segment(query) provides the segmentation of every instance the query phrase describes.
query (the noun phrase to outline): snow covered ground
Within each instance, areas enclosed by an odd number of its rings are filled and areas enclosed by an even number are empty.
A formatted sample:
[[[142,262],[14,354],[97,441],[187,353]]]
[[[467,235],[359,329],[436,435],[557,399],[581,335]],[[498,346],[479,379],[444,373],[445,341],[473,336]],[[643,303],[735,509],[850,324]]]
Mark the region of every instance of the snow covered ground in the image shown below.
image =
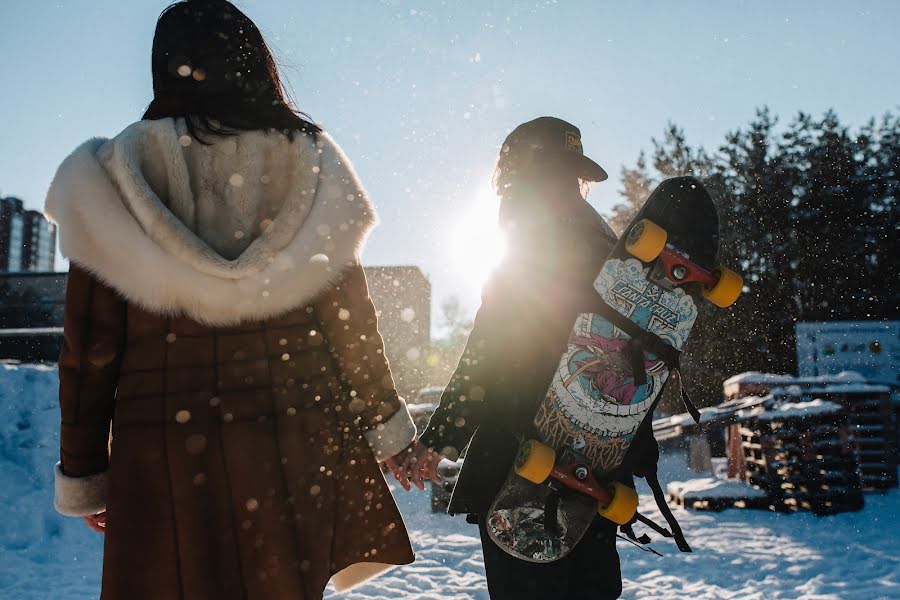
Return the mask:
[[[658,541],[653,546],[666,556],[659,558],[622,542],[619,547],[625,580],[624,598],[759,599],[781,598],[826,599],[861,599],[900,598],[900,490],[884,494],[867,494],[865,511],[820,518],[807,513],[787,515],[745,510],[731,510],[720,513],[675,512],[696,552],[681,555],[670,542]],[[0,364],[0,503],[7,509],[0,522],[0,598],[15,600],[71,600],[98,597],[102,543],[100,536],[91,532],[78,520],[56,516],[52,507],[52,467],[57,451],[57,422],[55,370],[48,367],[29,366],[17,367]],[[419,560],[411,566],[397,568],[372,582],[341,595],[326,593],[327,598],[354,600],[393,599],[488,599],[477,529],[462,518],[430,513],[428,493],[405,493],[399,489],[397,497],[411,533]],[[679,456],[668,456],[660,464],[663,481],[690,478]],[[641,507],[649,516],[661,519],[650,502]],[[646,488],[641,497],[650,498]]]

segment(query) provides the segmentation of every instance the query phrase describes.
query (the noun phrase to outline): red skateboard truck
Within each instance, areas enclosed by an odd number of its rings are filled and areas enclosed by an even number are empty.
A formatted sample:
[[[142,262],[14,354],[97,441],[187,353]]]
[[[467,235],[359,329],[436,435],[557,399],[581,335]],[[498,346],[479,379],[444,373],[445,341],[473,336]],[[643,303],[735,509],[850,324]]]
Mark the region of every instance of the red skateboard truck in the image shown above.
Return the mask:
[[[692,282],[699,283],[702,287],[704,297],[713,304],[722,308],[732,305],[738,298],[743,287],[743,280],[740,275],[722,266],[718,266],[711,272],[693,263],[687,254],[680,251],[667,241],[668,234],[664,229],[648,219],[642,219],[633,225],[628,233],[625,244],[626,252],[646,263],[656,262],[650,276],[657,283],[670,290],[677,286]]]
[[[578,459],[557,464],[556,450],[536,440],[530,439],[521,445],[514,467],[518,475],[536,484],[542,484],[550,478],[572,489],[592,497],[598,502],[597,509],[600,515],[620,525],[624,525],[632,521],[637,510],[638,498],[636,490],[617,481],[601,483],[595,478],[589,463]]]

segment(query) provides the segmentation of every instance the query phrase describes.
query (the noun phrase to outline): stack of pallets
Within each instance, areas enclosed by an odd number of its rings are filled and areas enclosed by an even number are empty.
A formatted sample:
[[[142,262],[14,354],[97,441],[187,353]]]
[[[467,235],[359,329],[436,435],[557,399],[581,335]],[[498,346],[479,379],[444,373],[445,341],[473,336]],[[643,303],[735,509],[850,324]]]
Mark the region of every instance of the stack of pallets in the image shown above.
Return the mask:
[[[814,398],[820,398],[843,406],[847,412],[847,419],[849,443],[857,458],[862,486],[867,489],[886,489],[898,486],[896,432],[890,389],[886,386],[859,384],[832,384],[828,386],[801,388],[802,398],[806,400]]]
[[[770,410],[753,411],[742,416],[732,428],[732,435],[739,435],[741,456],[737,460],[743,467],[742,479],[766,491],[769,496],[769,507],[774,510],[786,511],[809,510],[818,515],[862,509],[863,499],[855,456],[848,442],[847,412],[841,405],[821,400],[809,402],[791,402],[782,404]]]
[[[843,406],[847,413],[848,440],[858,462],[862,485],[867,490],[882,490],[898,486],[898,422],[890,388],[886,386],[869,384],[862,375],[852,372],[811,377],[798,377],[752,372],[747,372],[731,378],[724,383],[725,396],[732,403],[751,394],[767,395],[777,402],[808,402],[819,398]]]

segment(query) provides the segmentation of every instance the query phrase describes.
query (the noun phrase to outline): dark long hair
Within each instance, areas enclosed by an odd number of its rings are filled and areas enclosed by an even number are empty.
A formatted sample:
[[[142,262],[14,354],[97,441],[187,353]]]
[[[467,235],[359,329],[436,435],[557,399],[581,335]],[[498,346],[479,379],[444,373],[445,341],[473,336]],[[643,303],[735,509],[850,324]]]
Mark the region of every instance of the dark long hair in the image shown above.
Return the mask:
[[[172,4],[162,12],[157,22],[152,49],[152,73],[154,98],[142,118],[151,120],[169,117],[184,117],[190,134],[203,143],[202,134],[232,135],[242,130],[273,129],[281,131],[293,138],[297,132],[314,135],[322,130],[305,115],[296,110],[286,98],[273,56],[257,26],[242,12],[227,0],[188,0]]]

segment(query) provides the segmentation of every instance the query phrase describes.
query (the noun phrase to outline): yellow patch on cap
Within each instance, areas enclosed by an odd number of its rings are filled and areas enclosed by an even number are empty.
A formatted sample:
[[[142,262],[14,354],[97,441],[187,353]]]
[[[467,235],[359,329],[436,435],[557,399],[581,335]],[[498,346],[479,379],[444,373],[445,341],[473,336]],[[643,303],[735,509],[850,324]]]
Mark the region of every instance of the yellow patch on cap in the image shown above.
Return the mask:
[[[572,132],[566,132],[566,150],[571,150],[583,155],[583,148],[580,136],[576,133]]]

